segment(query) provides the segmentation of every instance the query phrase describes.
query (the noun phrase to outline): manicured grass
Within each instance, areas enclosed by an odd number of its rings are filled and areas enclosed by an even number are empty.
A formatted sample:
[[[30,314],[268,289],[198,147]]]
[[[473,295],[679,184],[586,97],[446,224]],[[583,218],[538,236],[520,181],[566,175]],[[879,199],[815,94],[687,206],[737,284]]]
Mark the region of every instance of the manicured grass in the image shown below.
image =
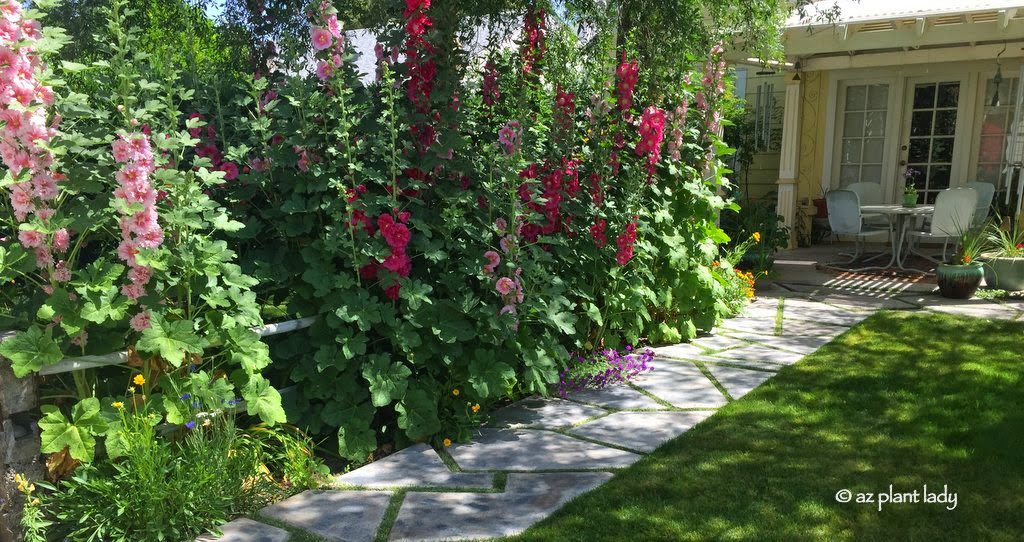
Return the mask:
[[[786,369],[747,396],[721,409],[717,414],[533,528],[516,540],[645,540],[1022,540],[1024,529],[1024,325],[948,316],[889,312],[877,314],[799,364]],[[836,492],[845,488],[855,492],[887,492],[891,483],[898,492],[945,485],[958,494],[957,508],[949,512],[940,504],[888,504],[879,512],[876,504],[836,503]]]

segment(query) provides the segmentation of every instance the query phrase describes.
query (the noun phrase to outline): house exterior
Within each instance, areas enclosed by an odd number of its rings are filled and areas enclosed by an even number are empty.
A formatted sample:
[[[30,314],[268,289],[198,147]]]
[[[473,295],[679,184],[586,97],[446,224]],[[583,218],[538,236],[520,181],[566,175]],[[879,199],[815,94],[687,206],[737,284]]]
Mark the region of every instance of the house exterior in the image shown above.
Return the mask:
[[[745,94],[752,118],[761,119],[765,145],[755,151],[753,163],[737,179],[752,197],[777,197],[777,209],[787,226],[806,226],[815,209],[810,202],[829,191],[858,182],[879,183],[887,203],[899,203],[906,182],[916,184],[922,202],[932,202],[939,191],[974,181],[996,184],[996,202],[1012,209],[1019,205],[1019,176],[1012,164],[1024,161],[1024,137],[1012,137],[1024,133],[1024,85],[1024,0],[828,0],[817,3],[824,9],[839,5],[839,18],[833,23],[810,23],[811,18],[790,17],[784,31],[786,62],[765,64],[732,52],[739,77],[738,91]]]

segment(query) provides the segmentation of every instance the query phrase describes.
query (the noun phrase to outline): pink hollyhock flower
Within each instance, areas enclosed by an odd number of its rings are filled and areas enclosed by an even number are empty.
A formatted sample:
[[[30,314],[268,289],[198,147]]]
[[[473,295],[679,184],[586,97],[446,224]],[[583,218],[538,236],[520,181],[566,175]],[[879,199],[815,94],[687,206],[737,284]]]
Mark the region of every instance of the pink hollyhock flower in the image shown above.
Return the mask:
[[[328,29],[319,27],[312,27],[310,30],[310,36],[313,48],[318,51],[324,50],[330,47],[333,42],[332,34]]]
[[[499,312],[500,315],[511,314],[515,315],[518,312],[514,304],[507,304],[501,308]]]
[[[164,237],[162,229],[157,225],[137,236],[136,240],[139,246],[144,248],[153,249],[157,248],[163,243]]]
[[[405,0],[406,7],[403,13],[403,17],[407,18],[411,15],[416,11],[423,9],[424,10],[429,8],[431,4],[431,0]]]
[[[322,60],[318,62],[316,69],[316,73],[318,78],[325,81],[329,79],[333,76],[334,70],[334,65],[330,62]]]
[[[45,239],[45,235],[40,232],[32,230],[23,230],[18,233],[18,240],[24,248],[33,248],[40,247]]]
[[[495,220],[495,226],[498,230],[503,232],[507,230],[507,223],[505,219],[501,217],[500,217]]]
[[[483,254],[485,258],[489,263],[483,267],[484,271],[489,274],[494,272],[497,267],[500,263],[501,259],[499,254],[494,251],[488,251]]]
[[[506,296],[512,293],[515,289],[515,283],[511,278],[503,277],[498,279],[495,285],[496,291],[503,296]]]
[[[70,237],[67,229],[61,228],[54,233],[53,238],[53,247],[58,252],[65,252],[69,247],[69,241]]]
[[[141,332],[150,327],[151,323],[151,317],[147,310],[137,314],[130,319],[130,325],[132,329],[138,332]]]
[[[342,37],[341,30],[341,26],[336,15],[334,14],[329,14],[325,19],[325,23],[327,28],[332,36],[339,39]]]
[[[72,338],[70,341],[73,345],[83,348],[86,346],[88,339],[88,335],[87,331],[83,330]]]
[[[331,58],[333,64],[335,68],[343,66],[342,65],[343,61],[342,57],[338,54],[334,54]]]
[[[521,124],[517,121],[509,121],[499,130],[498,137],[499,143],[508,155],[512,155],[518,150],[521,143]]]
[[[117,249],[117,254],[119,258],[130,266],[135,266],[136,262],[135,257],[138,253],[138,249],[135,244],[128,240],[122,240]]]

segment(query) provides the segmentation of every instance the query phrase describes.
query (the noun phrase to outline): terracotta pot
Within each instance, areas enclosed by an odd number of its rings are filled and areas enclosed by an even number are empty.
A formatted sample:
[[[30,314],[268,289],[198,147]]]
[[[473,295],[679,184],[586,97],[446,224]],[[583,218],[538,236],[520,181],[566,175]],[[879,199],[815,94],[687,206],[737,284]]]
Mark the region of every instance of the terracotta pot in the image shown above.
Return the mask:
[[[812,200],[813,205],[816,207],[816,214],[813,216],[816,218],[827,218],[828,214],[827,209],[827,204],[825,198],[817,198]]]
[[[981,262],[973,262],[966,265],[939,264],[936,269],[936,277],[940,293],[944,297],[954,299],[970,299],[978,288],[984,275],[984,269]]]
[[[988,256],[983,263],[986,286],[990,288],[1011,291],[1019,291],[1024,290],[1024,258]]]

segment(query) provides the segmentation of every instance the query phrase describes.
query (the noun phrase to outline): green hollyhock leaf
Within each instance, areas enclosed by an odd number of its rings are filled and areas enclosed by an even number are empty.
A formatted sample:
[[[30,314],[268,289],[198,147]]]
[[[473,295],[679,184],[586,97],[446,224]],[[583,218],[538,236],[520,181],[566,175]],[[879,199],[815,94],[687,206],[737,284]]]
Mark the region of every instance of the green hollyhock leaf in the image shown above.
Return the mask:
[[[236,325],[228,330],[225,349],[230,352],[232,362],[240,366],[249,374],[257,373],[271,363],[268,345],[262,342],[259,334],[248,328]]]
[[[70,420],[54,405],[45,405],[41,407],[44,417],[39,421],[41,449],[42,453],[57,453],[67,447],[72,458],[87,463],[93,461],[96,442],[95,437],[105,434],[108,429],[108,424],[100,414],[100,401],[93,397],[82,400],[73,407]]]
[[[600,311],[598,307],[593,303],[588,303],[586,310],[587,315],[599,326],[603,326],[603,319]]]
[[[368,404],[364,403],[352,409],[342,425],[338,428],[338,439],[339,455],[353,461],[364,460],[377,449],[376,433],[371,426],[374,409]]]
[[[495,360],[492,352],[478,348],[475,352],[475,359],[470,363],[469,370],[470,375],[468,381],[476,393],[482,398],[496,397],[502,394],[509,383],[515,381],[515,372],[512,367],[502,362]]]
[[[441,430],[441,423],[438,417],[437,400],[435,396],[423,389],[415,389],[407,392],[404,398],[396,407],[399,414],[398,424],[400,428],[405,430],[408,437],[414,440],[420,440],[428,438]]]
[[[249,383],[242,389],[242,397],[246,400],[247,414],[257,416],[264,422],[271,426],[277,423],[283,423],[287,422],[285,413],[281,403],[281,396],[262,375],[256,374],[250,376]]]
[[[162,317],[156,317],[151,321],[151,326],[144,331],[136,346],[140,350],[152,354],[158,354],[165,360],[177,367],[182,365],[186,353],[201,354],[206,345],[204,340],[194,333],[192,327],[192,322],[188,320],[181,320],[169,322]]]
[[[202,405],[211,409],[219,408],[236,397],[234,385],[226,378],[214,378],[204,370],[189,375],[188,383],[185,388]]]
[[[101,290],[93,290],[85,292],[79,313],[82,318],[94,323],[100,324],[108,320],[120,320],[125,317],[129,304],[128,298],[119,295],[118,287],[112,285]]]
[[[526,389],[530,392],[537,393],[546,394],[549,385],[558,381],[558,369],[553,359],[542,349],[528,349],[523,352],[523,359],[527,366],[524,372],[524,377]]]
[[[45,330],[34,324],[28,330],[20,332],[0,344],[0,355],[11,361],[14,375],[21,378],[46,366],[60,362],[64,357],[59,345],[52,337],[52,332],[49,328]]]
[[[407,302],[409,309],[416,310],[424,304],[431,304],[432,302],[428,295],[434,290],[430,285],[421,282],[417,280],[412,280],[404,284],[400,291],[400,297]]]
[[[412,372],[408,367],[399,362],[391,363],[386,356],[374,356],[363,364],[362,375],[369,384],[372,404],[376,407],[381,407],[389,404],[393,401],[402,398],[406,391],[408,379]]]

